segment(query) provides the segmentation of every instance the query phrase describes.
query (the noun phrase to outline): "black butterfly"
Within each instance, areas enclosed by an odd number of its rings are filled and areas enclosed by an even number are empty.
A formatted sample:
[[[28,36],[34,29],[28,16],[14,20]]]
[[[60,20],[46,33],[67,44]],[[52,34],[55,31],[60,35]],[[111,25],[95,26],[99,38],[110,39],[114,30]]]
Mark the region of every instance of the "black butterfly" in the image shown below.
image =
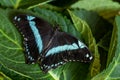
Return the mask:
[[[51,24],[44,20],[40,18],[29,15],[23,14],[18,15],[14,16],[14,20],[13,20],[18,29],[21,33],[24,39],[23,42],[25,49],[25,60],[27,64],[30,64],[38,62],[42,70],[42,71],[46,72],[50,69],[52,68],[56,68],[59,65],[61,65],[69,61],[75,61],[86,62],[90,62],[93,58],[92,54],[91,54],[86,45],[79,40],[72,36],[64,32],[62,32],[60,31],[58,26],[57,25],[54,29]]]

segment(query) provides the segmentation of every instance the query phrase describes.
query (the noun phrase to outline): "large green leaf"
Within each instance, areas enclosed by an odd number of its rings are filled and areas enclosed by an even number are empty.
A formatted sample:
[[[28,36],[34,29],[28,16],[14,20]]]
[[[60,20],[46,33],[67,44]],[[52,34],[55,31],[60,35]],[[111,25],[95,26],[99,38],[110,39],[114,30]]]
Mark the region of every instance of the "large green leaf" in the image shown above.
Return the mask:
[[[97,75],[97,76],[92,79],[93,80],[120,80],[120,70],[119,72],[120,68],[120,16],[116,16],[115,20],[115,24],[113,32],[113,36],[111,40],[111,48],[109,49],[112,49],[111,51],[113,52],[112,50],[113,50],[115,49],[115,55],[113,59],[112,60],[112,61],[109,65],[106,70],[105,70],[101,73]],[[116,43],[117,44],[116,48],[115,47]]]

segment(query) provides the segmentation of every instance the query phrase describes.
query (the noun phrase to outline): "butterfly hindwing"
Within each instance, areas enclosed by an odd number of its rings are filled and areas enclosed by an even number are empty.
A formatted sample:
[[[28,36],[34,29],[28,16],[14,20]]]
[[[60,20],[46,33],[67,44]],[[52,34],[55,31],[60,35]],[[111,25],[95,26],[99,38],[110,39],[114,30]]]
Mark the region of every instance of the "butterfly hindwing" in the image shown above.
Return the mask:
[[[45,58],[43,60],[40,65],[41,69],[45,72],[46,72],[50,69],[52,68],[56,68],[56,67],[65,63],[65,62],[72,61],[88,62],[90,62],[92,59],[93,58],[92,55],[85,44],[80,41],[74,37],[64,32],[61,32],[56,30],[54,36],[52,37],[50,45],[48,46],[48,50],[46,52]]]

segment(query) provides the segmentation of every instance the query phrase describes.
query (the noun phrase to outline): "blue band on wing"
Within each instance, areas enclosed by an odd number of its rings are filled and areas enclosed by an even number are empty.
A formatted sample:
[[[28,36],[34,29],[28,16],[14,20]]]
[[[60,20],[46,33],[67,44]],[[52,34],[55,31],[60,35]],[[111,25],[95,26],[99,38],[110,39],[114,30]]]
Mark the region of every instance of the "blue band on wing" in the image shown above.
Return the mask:
[[[78,41],[78,44],[80,48],[88,47],[85,45],[85,44],[80,41]]]
[[[51,49],[47,52],[46,56],[52,55],[63,51],[74,50],[79,49],[77,48],[82,48],[86,47],[82,42],[78,41],[78,44],[74,43],[70,45],[66,45],[55,47]]]
[[[43,47],[42,42],[42,40],[39,32],[35,25],[35,23],[36,22],[32,21],[35,17],[31,16],[27,16],[27,18],[29,21],[30,28],[31,28],[33,33],[35,37],[35,39],[39,52],[40,54],[41,52]]]

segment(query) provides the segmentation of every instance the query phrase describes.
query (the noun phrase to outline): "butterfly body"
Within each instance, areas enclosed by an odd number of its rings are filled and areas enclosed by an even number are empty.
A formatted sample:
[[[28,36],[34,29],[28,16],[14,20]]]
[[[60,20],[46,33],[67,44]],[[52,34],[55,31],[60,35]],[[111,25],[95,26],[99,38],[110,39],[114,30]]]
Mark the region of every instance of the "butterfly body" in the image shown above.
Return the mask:
[[[42,71],[46,72],[50,69],[52,68],[56,68],[57,66],[65,64],[67,62],[72,61],[89,62],[94,58],[88,49],[86,45],[76,38],[64,32],[62,32],[60,31],[58,26],[55,27],[57,28],[52,28],[52,25],[50,24],[46,21],[40,18],[29,15],[21,14],[23,15],[18,15],[14,17],[14,20],[13,20],[18,29],[21,33],[22,34],[24,39],[23,42],[25,50],[25,60],[27,64],[35,63],[39,62],[40,68],[41,66]]]

